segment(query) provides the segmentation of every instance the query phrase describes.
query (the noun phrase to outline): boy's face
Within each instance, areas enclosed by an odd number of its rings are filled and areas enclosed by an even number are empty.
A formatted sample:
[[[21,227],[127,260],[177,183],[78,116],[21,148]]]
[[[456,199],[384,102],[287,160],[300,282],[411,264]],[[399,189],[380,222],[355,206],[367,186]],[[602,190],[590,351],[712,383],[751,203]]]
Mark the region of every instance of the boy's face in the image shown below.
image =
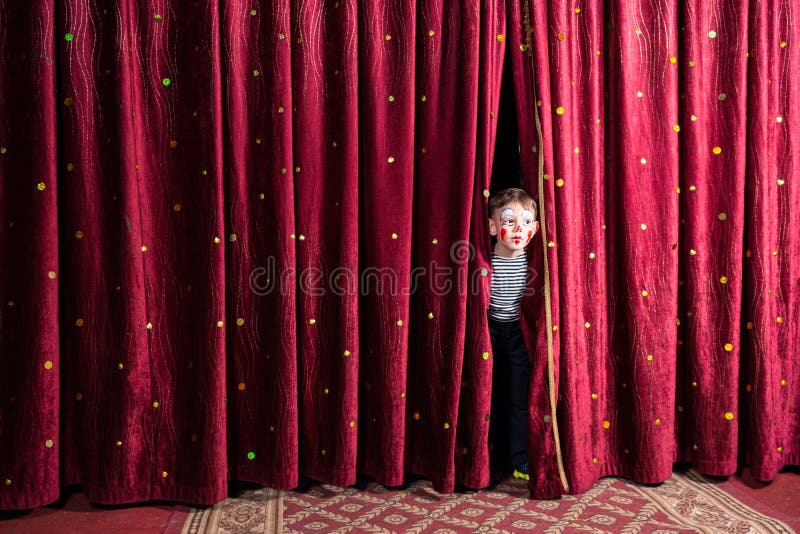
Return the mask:
[[[529,244],[533,236],[538,230],[538,223],[532,210],[516,202],[512,202],[497,209],[494,214],[489,220],[489,226],[490,234],[497,237],[497,245],[494,252],[503,257],[515,257],[522,253],[523,249]]]

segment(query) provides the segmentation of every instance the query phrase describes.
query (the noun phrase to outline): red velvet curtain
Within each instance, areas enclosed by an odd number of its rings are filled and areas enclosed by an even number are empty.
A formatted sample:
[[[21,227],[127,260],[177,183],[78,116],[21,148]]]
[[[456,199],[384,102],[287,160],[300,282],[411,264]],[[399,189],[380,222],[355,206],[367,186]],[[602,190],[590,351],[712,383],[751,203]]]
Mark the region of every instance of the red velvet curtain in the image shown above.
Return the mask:
[[[81,483],[91,501],[112,504],[160,498],[208,504],[225,498],[229,478],[292,489],[301,475],[345,486],[361,471],[389,484],[400,484],[407,473],[424,473],[446,492],[458,481],[478,487],[488,483],[487,439],[491,373],[485,311],[488,300],[486,207],[505,34],[503,1],[231,0],[216,2],[166,0],[36,0],[0,3],[0,388],[0,509],[31,507],[54,501],[63,485]]]
[[[574,2],[513,2],[509,10],[522,161],[529,189],[541,188],[546,223],[545,247],[549,270],[552,319],[529,340],[541,356],[547,352],[549,330],[558,395],[557,428],[549,399],[538,385],[546,383],[542,356],[535,358],[531,400],[532,494],[542,497],[587,490],[600,476],[620,475],[649,484],[669,478],[674,461],[689,461],[704,474],[727,475],[747,463],[757,479],[772,480],[783,466],[800,463],[800,330],[800,236],[798,218],[797,119],[792,113],[800,96],[800,78],[792,67],[798,64],[797,3],[790,0],[748,1],[621,1],[583,0]],[[531,297],[523,310],[528,326],[545,325],[540,297]],[[538,134],[533,102],[541,115],[541,139]],[[537,174],[540,155],[545,167]]]

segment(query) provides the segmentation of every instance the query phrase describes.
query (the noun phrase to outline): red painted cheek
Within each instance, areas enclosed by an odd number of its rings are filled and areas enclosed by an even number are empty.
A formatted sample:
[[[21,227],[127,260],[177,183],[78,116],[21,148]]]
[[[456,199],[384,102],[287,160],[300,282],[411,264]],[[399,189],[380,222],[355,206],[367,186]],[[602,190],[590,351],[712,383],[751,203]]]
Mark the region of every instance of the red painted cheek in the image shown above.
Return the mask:
[[[532,238],[533,234],[533,233],[530,229],[527,233],[527,235],[526,244],[530,242]]]
[[[506,238],[508,232],[507,229],[503,228],[502,227],[500,235],[501,241],[504,241]]]

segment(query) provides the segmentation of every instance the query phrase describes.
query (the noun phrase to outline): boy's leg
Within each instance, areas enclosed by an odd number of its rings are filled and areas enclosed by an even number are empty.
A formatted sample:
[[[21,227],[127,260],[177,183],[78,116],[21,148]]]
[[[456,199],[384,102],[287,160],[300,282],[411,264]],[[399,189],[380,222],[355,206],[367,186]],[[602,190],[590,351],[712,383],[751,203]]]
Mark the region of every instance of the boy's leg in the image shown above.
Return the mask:
[[[515,327],[511,330],[508,341],[508,363],[510,404],[509,415],[509,447],[512,463],[516,469],[527,461],[528,407],[528,396],[530,385],[530,362],[519,322],[515,322]]]
[[[493,459],[492,468],[501,471],[507,469],[510,458],[504,458],[505,453],[508,449],[508,421],[507,415],[510,409],[508,392],[509,388],[508,380],[510,371],[505,353],[506,332],[502,324],[489,319],[489,329],[492,347],[492,387],[489,434],[489,442],[494,447],[489,456]]]

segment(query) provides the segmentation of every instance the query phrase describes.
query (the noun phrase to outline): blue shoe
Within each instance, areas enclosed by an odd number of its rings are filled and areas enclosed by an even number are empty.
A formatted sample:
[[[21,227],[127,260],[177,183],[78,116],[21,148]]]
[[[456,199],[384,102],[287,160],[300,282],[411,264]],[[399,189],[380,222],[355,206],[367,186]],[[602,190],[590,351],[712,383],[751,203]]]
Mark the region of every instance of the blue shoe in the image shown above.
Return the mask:
[[[513,473],[514,478],[526,480],[530,480],[529,472],[528,467],[528,462],[524,462],[516,467]]]

